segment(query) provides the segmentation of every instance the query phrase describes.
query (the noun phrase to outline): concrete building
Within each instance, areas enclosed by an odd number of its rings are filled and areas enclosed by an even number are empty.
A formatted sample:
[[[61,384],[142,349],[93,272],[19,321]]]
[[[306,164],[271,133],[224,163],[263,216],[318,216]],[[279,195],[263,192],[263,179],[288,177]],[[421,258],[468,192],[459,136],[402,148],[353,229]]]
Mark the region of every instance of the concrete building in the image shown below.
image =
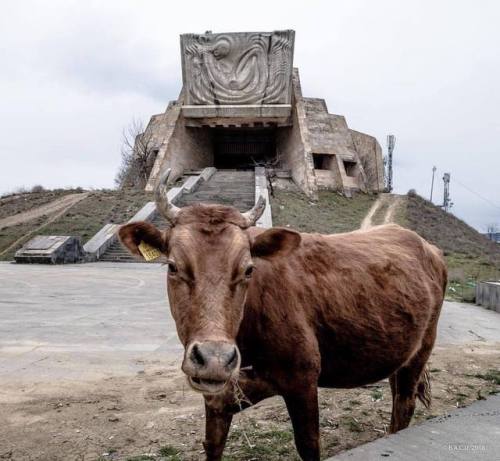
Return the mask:
[[[349,194],[353,191],[376,192],[382,191],[384,186],[383,165],[381,147],[374,137],[349,128],[344,116],[330,114],[324,99],[303,97],[298,69],[293,68],[294,30],[265,33],[225,33],[185,34],[181,36],[181,44],[183,87],[176,101],[171,101],[163,114],[153,115],[146,130],[151,133],[155,143],[147,190],[154,188],[160,172],[166,168],[172,168],[171,181],[188,171],[213,166],[219,169],[249,169],[259,165],[288,172],[293,181],[311,198],[316,197],[318,189],[333,189]]]

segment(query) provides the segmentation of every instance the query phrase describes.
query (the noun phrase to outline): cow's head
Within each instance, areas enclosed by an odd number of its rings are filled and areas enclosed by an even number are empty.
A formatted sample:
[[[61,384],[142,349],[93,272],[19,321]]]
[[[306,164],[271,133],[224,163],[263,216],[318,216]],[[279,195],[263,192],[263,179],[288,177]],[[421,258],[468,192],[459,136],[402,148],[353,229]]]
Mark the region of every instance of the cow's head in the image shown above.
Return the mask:
[[[124,225],[119,230],[120,239],[132,254],[142,257],[138,247],[142,241],[165,254],[168,262],[167,285],[171,311],[176,323],[177,331],[185,350],[182,367],[192,388],[206,394],[220,393],[229,380],[238,375],[241,359],[236,343],[236,338],[243,316],[248,288],[258,270],[259,260],[286,256],[300,244],[300,234],[287,229],[274,228],[257,234],[248,230],[262,216],[266,202],[261,197],[256,206],[246,213],[241,213],[233,207],[217,205],[197,205],[179,208],[169,202],[166,193],[167,170],[156,189],[156,201],[158,210],[168,221],[169,227],[163,231],[146,222],[137,222]]]

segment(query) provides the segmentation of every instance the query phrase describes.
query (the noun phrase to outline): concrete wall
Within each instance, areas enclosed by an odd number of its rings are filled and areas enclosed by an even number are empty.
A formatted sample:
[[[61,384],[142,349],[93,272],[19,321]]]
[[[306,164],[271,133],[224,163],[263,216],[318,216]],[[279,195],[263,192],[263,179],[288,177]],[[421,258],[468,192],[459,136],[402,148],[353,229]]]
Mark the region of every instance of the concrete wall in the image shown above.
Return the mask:
[[[170,180],[172,182],[183,174],[184,170],[205,168],[213,165],[213,153],[210,133],[207,128],[194,128],[186,126],[186,120],[181,113],[181,109],[183,98],[183,93],[182,91],[178,101],[169,105],[161,123],[156,122],[152,128],[157,133],[156,135],[161,141],[161,145],[147,185],[145,190],[153,190],[160,172],[168,168],[172,169]]]
[[[382,150],[380,145],[375,137],[350,129],[350,132],[358,155],[366,175],[367,187],[369,191],[380,192],[384,191],[384,172]]]
[[[181,115],[168,144],[165,156],[160,167],[162,171],[168,168],[172,169],[171,177],[172,181],[181,175],[185,170],[194,169],[201,169],[206,167],[213,166],[213,153],[210,133],[207,128],[192,128],[186,127],[184,118]]]
[[[310,144],[310,136],[307,128],[305,104],[302,95],[299,78],[298,69],[294,69],[292,81],[293,100],[292,105],[292,127],[278,128],[277,139],[277,149],[282,161],[283,167],[290,170],[294,181],[310,198],[317,198],[317,187]]]
[[[476,286],[476,304],[480,305],[500,313],[500,282],[479,282]]]

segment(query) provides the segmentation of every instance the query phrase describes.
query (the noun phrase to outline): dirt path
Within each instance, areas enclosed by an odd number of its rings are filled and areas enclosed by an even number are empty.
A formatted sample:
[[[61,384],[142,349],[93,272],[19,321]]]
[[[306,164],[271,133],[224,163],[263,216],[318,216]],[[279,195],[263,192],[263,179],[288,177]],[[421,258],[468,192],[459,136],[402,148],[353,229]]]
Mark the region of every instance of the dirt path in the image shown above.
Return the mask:
[[[365,230],[374,226],[374,216],[381,211],[384,213],[382,221],[377,224],[386,224],[394,222],[394,215],[396,210],[403,200],[402,196],[390,194],[381,194],[379,198],[374,203],[361,223],[360,229]]]
[[[45,215],[49,216],[72,206],[87,197],[88,193],[76,193],[67,195],[41,206],[6,218],[0,219],[0,230],[4,228],[13,226],[24,223]]]
[[[88,196],[89,193],[78,193],[69,195],[48,204],[25,213],[21,213],[20,215],[31,215],[31,217],[23,221],[8,225],[11,226],[37,218],[37,217],[46,215],[46,213],[37,214],[40,209],[45,208],[57,202],[59,203],[68,197],[74,196],[72,200],[68,200],[64,202],[64,206],[55,206],[51,208],[51,215],[49,219],[39,226],[19,238],[2,251],[0,252],[0,256],[5,254],[20,244],[25,242],[32,236],[48,225],[57,220],[76,204]],[[2,226],[2,223],[12,218],[17,218],[18,215],[0,220],[0,230],[9,226]]]

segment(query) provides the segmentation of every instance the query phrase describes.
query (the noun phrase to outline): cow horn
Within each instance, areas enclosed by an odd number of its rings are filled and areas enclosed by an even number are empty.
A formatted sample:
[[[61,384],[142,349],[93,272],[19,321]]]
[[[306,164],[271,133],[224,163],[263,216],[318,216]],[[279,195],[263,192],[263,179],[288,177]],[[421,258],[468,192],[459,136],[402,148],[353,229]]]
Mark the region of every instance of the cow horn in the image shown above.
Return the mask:
[[[246,212],[242,213],[242,217],[243,216],[247,222],[247,227],[254,226],[259,219],[262,215],[265,209],[266,205],[266,200],[263,196],[259,196],[259,198],[256,203],[252,209]]]
[[[168,168],[161,176],[159,180],[155,189],[155,198],[157,209],[163,217],[164,216],[170,223],[170,224],[174,225],[178,214],[180,210],[180,208],[172,204],[169,200],[167,194],[167,182],[172,169]]]

